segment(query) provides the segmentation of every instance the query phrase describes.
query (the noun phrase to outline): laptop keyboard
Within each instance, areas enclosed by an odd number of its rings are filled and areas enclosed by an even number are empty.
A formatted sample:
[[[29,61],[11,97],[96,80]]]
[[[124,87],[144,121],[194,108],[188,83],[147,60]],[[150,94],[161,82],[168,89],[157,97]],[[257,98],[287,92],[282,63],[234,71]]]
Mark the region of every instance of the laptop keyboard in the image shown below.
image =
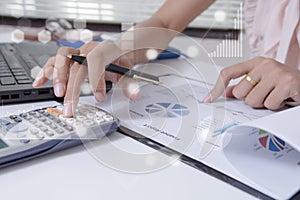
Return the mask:
[[[30,84],[32,83],[32,79],[30,77],[26,72],[23,67],[19,63],[12,66],[9,66],[2,55],[0,53],[0,84],[4,86],[5,85],[9,85],[26,84]]]

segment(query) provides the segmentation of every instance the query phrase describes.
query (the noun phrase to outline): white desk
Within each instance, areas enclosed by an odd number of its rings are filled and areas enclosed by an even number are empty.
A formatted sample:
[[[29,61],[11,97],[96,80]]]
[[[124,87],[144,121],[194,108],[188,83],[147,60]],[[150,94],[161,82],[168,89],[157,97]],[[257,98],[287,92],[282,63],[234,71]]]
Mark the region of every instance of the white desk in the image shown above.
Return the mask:
[[[91,156],[83,146],[79,146],[74,148],[70,149],[6,168],[0,170],[0,178],[1,198],[6,199],[29,199],[33,200],[62,199],[148,199],[250,199],[255,199],[254,197],[215,178],[180,162],[150,173],[134,174],[117,171],[109,167],[102,164]],[[132,139],[115,132],[110,138],[113,143],[132,152],[143,153],[154,150]],[[207,40],[207,44],[215,45],[219,41],[211,40]],[[166,155],[159,153],[160,160],[166,158]],[[101,145],[105,147],[108,143],[103,142]],[[112,152],[110,156],[116,156]],[[3,106],[4,112],[7,107]],[[1,38],[3,34],[0,33]],[[8,37],[6,32],[6,39]]]

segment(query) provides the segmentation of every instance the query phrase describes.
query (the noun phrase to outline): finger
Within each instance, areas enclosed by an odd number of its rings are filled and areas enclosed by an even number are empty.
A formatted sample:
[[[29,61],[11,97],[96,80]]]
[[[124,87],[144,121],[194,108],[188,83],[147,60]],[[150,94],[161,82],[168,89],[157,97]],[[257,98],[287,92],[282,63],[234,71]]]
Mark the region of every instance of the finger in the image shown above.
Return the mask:
[[[268,95],[269,94],[270,94],[273,89],[274,89],[275,85],[271,80],[266,79],[262,79],[249,93],[245,98],[245,103],[250,106],[256,108],[260,108],[264,107],[264,102]]]
[[[122,90],[127,97],[133,100],[139,99],[140,89],[138,82],[135,80],[134,79],[123,76],[119,81],[118,84],[119,84],[119,88],[122,88]]]
[[[117,59],[121,52],[117,49],[116,45],[110,42],[106,41],[101,43],[96,47],[87,55],[88,69],[89,81],[93,92],[97,100],[101,102],[104,101],[106,92],[105,81],[104,77],[105,66]]]
[[[109,72],[105,72],[105,80],[111,81],[113,83],[117,83],[121,76],[117,74]]]
[[[64,117],[72,117],[74,114],[79,99],[81,88],[81,86],[87,74],[87,67],[79,64],[75,63],[71,66],[69,74],[69,80],[68,80],[66,92],[64,100],[64,107],[63,111]]]
[[[234,90],[235,85],[231,85],[233,86],[230,86],[226,88],[224,93],[223,96],[230,98],[234,98],[233,93],[232,95],[233,88]]]
[[[285,99],[289,98],[288,93],[289,95],[289,89],[286,87],[284,87],[278,86],[274,88],[267,97],[264,102],[264,106],[269,109],[272,110],[277,110],[281,108],[285,105]]]
[[[119,81],[123,90],[124,94],[129,98],[133,100],[135,100],[139,98],[140,94],[140,88],[138,82],[135,80],[134,79],[123,76],[117,76],[117,81]],[[116,64],[119,64],[130,69],[133,67],[132,63],[128,57],[126,56],[121,56],[116,62]]]
[[[32,85],[34,87],[39,87],[45,84],[51,78],[53,74],[53,70],[55,61],[55,57],[50,57],[44,66],[40,71],[35,79],[35,80]]]
[[[251,91],[251,90],[255,88],[246,78],[243,78],[235,87],[232,92],[233,96],[238,99],[245,99],[245,98]],[[254,70],[250,72],[249,71],[248,76],[257,83],[259,83],[260,79],[261,79],[260,75],[254,72]]]
[[[292,106],[299,106],[300,105],[300,101],[296,101],[290,102],[292,101],[289,101],[285,102],[285,105]]]
[[[73,48],[65,47],[61,47],[58,51],[56,57],[54,66],[53,77],[53,83],[55,95],[58,97],[60,97],[64,96],[66,88],[66,86],[68,78],[68,73],[71,61],[69,58],[65,57],[66,54],[79,54],[79,50]]]
[[[222,70],[218,79],[215,86],[210,92],[204,99],[203,102],[208,103],[212,102],[213,101],[223,94],[229,83],[231,79],[234,79],[244,75],[250,72],[263,58],[259,57],[256,57],[256,58],[237,64],[230,67],[225,68]]]

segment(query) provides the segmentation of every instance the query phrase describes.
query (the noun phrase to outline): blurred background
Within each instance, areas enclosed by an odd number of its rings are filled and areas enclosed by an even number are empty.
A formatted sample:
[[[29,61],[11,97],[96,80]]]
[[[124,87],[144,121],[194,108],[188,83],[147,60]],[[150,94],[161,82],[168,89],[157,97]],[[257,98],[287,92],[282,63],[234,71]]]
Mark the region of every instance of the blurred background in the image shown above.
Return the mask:
[[[115,31],[119,31],[121,23],[134,23],[142,21],[146,19],[150,16],[163,4],[164,0],[78,0],[21,0],[0,0],[0,24],[5,25],[14,25],[34,27],[40,27],[45,26],[45,21],[51,19],[65,19],[72,23],[79,21],[83,21],[86,23],[86,27],[92,30]],[[199,16],[191,23],[186,31],[189,34],[193,36],[203,36],[205,33],[207,37],[224,38],[224,31],[239,29],[241,28],[234,24],[236,23],[237,11],[244,0],[217,0],[214,4],[200,16]]]

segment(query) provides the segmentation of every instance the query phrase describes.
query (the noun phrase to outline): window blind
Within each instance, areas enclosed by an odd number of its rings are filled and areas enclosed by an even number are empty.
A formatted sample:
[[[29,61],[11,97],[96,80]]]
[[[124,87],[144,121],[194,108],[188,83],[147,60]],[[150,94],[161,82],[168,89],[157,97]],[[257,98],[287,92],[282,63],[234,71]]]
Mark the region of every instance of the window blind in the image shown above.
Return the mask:
[[[0,0],[0,15],[21,18],[62,18],[70,20],[79,19],[94,23],[106,23],[119,24],[124,22],[131,23],[142,21],[148,18],[163,4],[164,0],[85,0],[63,0],[65,1],[57,0]],[[217,0],[214,4],[201,15],[196,18],[188,27],[202,28],[223,29],[238,29],[242,26],[237,26],[235,21],[238,19],[238,9],[239,11],[243,0]]]

